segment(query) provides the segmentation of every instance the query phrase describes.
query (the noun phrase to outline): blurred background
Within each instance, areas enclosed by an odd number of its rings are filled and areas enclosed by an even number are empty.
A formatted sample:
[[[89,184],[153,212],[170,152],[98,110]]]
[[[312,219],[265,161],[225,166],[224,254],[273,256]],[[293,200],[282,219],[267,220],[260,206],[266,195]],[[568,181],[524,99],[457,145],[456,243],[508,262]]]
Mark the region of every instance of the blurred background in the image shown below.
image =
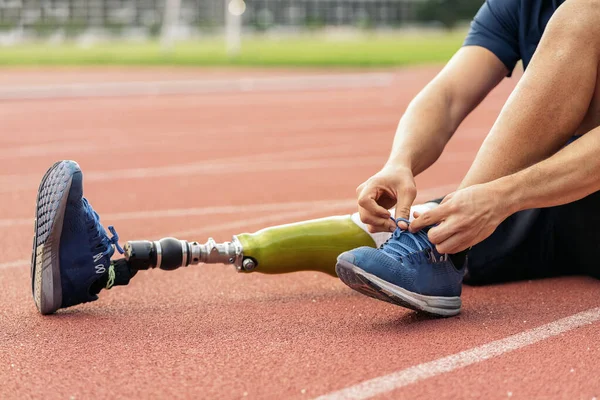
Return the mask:
[[[469,22],[484,0],[0,0],[0,65],[79,65],[83,64],[150,65],[245,65],[388,66],[445,61],[461,44]]]

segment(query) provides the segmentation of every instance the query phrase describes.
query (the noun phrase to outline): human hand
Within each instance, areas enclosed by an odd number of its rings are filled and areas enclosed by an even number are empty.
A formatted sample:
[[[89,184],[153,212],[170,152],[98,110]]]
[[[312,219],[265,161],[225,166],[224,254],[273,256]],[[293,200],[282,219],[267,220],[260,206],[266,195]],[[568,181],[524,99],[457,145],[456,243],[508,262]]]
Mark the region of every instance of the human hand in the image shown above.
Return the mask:
[[[357,191],[359,213],[362,222],[366,224],[370,233],[381,232],[393,232],[396,228],[396,223],[390,219],[390,214],[389,209],[396,206],[395,213],[395,218],[402,218],[409,219],[410,208],[415,199],[417,192],[416,186],[412,172],[409,168],[392,166],[387,166],[357,187]],[[407,229],[406,223],[402,222],[398,225],[403,229]]]
[[[503,195],[493,183],[488,183],[473,186],[454,192],[445,197],[441,204],[431,210],[421,214],[417,214],[415,219],[408,228],[412,232],[416,232],[428,226],[439,224],[428,231],[429,240],[435,245],[438,252],[442,254],[454,254],[466,249],[482,241],[491,235],[501,222],[513,213],[506,205]]]

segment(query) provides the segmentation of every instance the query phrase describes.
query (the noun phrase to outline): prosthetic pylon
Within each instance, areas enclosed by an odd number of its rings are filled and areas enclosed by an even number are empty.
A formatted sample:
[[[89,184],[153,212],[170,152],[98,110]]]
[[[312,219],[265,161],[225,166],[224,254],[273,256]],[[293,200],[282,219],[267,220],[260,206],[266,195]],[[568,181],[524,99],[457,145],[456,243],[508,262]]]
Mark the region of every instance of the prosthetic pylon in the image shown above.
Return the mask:
[[[172,270],[182,267],[201,263],[210,264],[233,264],[239,272],[257,272],[271,274],[277,274],[308,270],[323,272],[336,277],[335,269],[336,259],[340,253],[361,246],[375,246],[375,241],[369,234],[355,223],[350,216],[337,216],[266,228],[251,234],[247,233],[235,235],[231,242],[217,243],[211,238],[204,244],[171,238],[166,238],[156,241],[130,241],[125,244],[125,257],[130,268],[134,270],[144,270],[152,268],[159,268],[165,270]]]

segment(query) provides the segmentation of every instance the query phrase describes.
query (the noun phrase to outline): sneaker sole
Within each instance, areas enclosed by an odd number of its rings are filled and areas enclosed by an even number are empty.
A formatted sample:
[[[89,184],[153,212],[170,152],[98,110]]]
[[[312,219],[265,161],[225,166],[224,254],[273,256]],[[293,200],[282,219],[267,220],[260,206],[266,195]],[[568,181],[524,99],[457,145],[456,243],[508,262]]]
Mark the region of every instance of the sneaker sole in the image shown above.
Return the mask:
[[[447,297],[427,296],[412,292],[390,283],[372,274],[368,273],[347,261],[343,260],[338,260],[336,267],[336,272],[339,278],[349,287],[361,293],[370,297],[434,316],[440,317],[447,317],[454,316],[460,313],[462,302],[460,297]]]
[[[39,187],[36,205],[36,217],[35,221],[31,269],[32,291],[35,304],[40,313],[44,315],[51,314],[60,308],[62,301],[62,290],[59,257],[60,241],[66,205],[74,173],[78,171],[77,163],[62,161],[56,163],[46,172]]]

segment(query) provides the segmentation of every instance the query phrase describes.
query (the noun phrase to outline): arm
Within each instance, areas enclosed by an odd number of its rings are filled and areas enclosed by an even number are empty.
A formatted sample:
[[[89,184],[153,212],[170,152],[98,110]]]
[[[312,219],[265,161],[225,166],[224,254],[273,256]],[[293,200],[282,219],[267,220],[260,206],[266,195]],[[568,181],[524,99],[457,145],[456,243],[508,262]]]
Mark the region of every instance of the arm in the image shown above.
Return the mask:
[[[600,55],[599,25],[600,13],[596,5],[585,0],[573,0],[563,4],[552,16],[526,72],[511,95],[479,151],[460,188],[493,180],[513,173],[539,162],[557,152],[575,132],[592,129],[590,117],[597,119],[589,105],[600,88],[598,79]]]
[[[444,221],[429,230],[428,235],[432,243],[436,244],[437,250],[442,253],[456,253],[476,244],[488,237],[504,219],[516,212],[527,209],[557,206],[578,200],[600,189],[600,159],[597,155],[600,150],[600,126],[564,148],[549,158],[515,173],[487,183],[477,184],[457,191],[447,196],[439,206],[419,216],[410,227],[411,232],[440,221]]]
[[[590,157],[590,149],[598,149],[596,128],[588,132],[576,146],[570,145],[565,149],[560,149],[575,132],[588,130],[598,125],[597,103],[600,86],[598,79],[600,56],[600,41],[598,40],[600,13],[595,5],[583,0],[574,0],[563,5],[552,17],[527,71],[512,95],[485,141],[459,190],[446,197],[439,207],[422,215],[411,224],[410,231],[416,231],[430,225],[438,225],[428,230],[429,238],[440,252],[449,253],[458,252],[487,238],[513,210],[561,204],[578,199],[598,189],[593,173],[598,164]],[[508,201],[513,194],[515,203]]]
[[[487,49],[477,46],[468,46],[460,49],[439,74],[416,96],[407,109],[398,126],[390,156],[383,169],[357,188],[358,201],[361,218],[371,232],[394,230],[396,226],[389,218],[390,214],[387,210],[396,205],[396,217],[408,218],[410,208],[416,196],[416,186],[413,177],[429,167],[438,159],[447,143],[463,120],[507,74],[509,70],[502,61]]]
[[[383,169],[357,188],[359,211],[361,218],[371,232],[393,230],[397,227],[390,219],[389,209],[396,205],[396,218],[408,218],[411,206],[416,196],[414,177],[432,165],[441,154],[445,146],[461,122],[500,81],[505,76],[511,73],[520,56],[518,41],[518,18],[521,0],[486,0],[475,17],[463,46],[434,80],[412,101],[401,120],[397,130],[391,154]]]
[[[512,175],[498,179],[491,183],[508,201],[511,205],[511,211],[515,212],[526,209],[548,207],[566,204],[583,198],[595,192],[600,190],[600,158],[598,154],[600,150],[600,126],[589,132],[551,157]]]
[[[409,168],[415,176],[429,167],[438,159],[447,143],[463,120],[508,73],[506,66],[490,51],[481,47],[470,46],[461,48],[438,75],[420,92],[410,104],[400,121],[393,144],[391,154],[386,166]]]

